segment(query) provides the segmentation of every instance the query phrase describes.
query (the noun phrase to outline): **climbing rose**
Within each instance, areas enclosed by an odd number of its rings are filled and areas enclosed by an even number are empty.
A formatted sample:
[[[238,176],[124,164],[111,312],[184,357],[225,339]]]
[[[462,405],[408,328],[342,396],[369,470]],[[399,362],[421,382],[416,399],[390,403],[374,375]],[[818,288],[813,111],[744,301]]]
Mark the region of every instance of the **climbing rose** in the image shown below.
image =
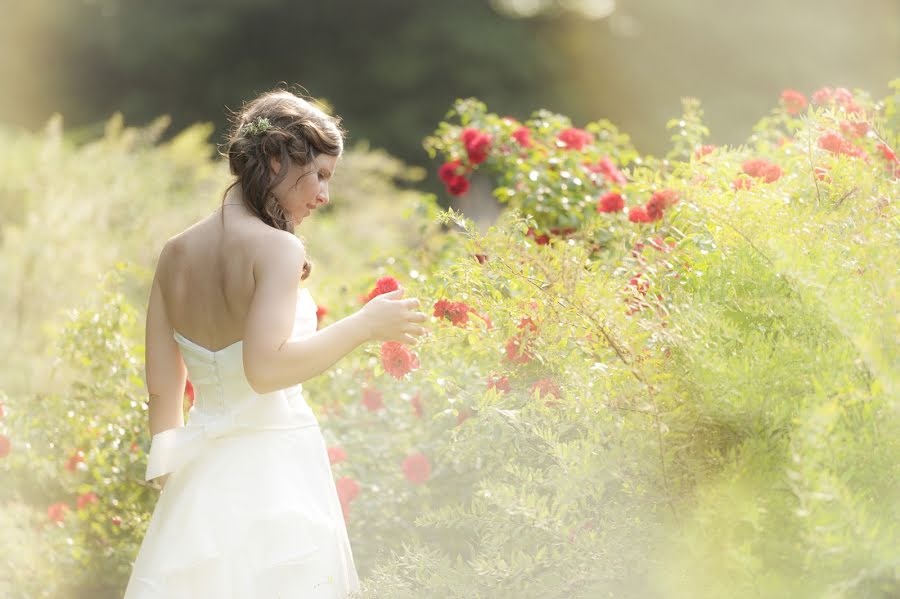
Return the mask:
[[[764,159],[751,159],[742,163],[742,169],[744,173],[752,177],[764,179],[766,183],[770,183],[779,179],[783,173],[779,166]]]
[[[328,447],[327,450],[329,459],[329,463],[332,465],[339,463],[347,459],[347,453],[343,448],[339,447]]]
[[[379,295],[399,289],[399,282],[393,277],[388,276],[378,279],[374,288],[369,293],[365,300],[366,303]]]
[[[66,514],[69,510],[69,507],[66,503],[58,502],[49,506],[47,512],[49,517],[53,522],[60,523],[65,519]]]
[[[0,458],[4,458],[8,456],[11,450],[11,443],[9,438],[5,435],[0,435]]]
[[[81,511],[85,506],[92,503],[96,503],[98,499],[97,495],[93,492],[88,492],[78,495],[76,502],[76,508]]]
[[[791,89],[785,89],[781,94],[781,99],[787,112],[792,115],[796,115],[806,108],[808,104],[806,97],[801,92]]]
[[[438,169],[438,175],[451,195],[458,196],[466,193],[469,187],[469,182],[465,176],[466,169],[459,159],[445,163]]]
[[[519,145],[526,148],[531,147],[533,143],[530,137],[531,132],[529,128],[525,126],[521,126],[512,132],[511,136],[516,140]]]
[[[340,501],[348,504],[356,498],[360,490],[360,487],[357,481],[347,475],[336,480],[335,483]]]
[[[467,128],[462,131],[461,138],[465,146],[471,164],[476,165],[485,162],[492,139],[490,135],[473,128]]]
[[[362,404],[369,410],[374,412],[384,407],[382,393],[375,389],[365,388],[362,390],[363,396]]]
[[[563,148],[569,149],[580,150],[587,144],[593,142],[593,136],[588,132],[578,128],[567,128],[559,133],[558,139],[561,143]]]
[[[381,349],[381,362],[384,369],[395,378],[399,380],[411,371],[419,367],[419,362],[417,356],[399,342],[390,341],[382,344]]]
[[[623,211],[624,206],[624,200],[620,194],[613,192],[609,192],[602,196],[597,205],[597,212],[607,213]]]
[[[407,480],[415,484],[421,484],[430,478],[431,466],[427,456],[420,452],[409,455],[402,461],[402,469]]]

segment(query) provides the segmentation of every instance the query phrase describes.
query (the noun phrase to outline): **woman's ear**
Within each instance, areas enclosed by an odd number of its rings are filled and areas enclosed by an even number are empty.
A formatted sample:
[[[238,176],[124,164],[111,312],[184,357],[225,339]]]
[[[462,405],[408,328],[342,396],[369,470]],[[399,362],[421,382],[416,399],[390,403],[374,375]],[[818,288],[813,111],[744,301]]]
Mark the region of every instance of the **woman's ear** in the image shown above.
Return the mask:
[[[270,167],[272,170],[274,175],[276,176],[280,173],[281,163],[276,157],[270,157]]]

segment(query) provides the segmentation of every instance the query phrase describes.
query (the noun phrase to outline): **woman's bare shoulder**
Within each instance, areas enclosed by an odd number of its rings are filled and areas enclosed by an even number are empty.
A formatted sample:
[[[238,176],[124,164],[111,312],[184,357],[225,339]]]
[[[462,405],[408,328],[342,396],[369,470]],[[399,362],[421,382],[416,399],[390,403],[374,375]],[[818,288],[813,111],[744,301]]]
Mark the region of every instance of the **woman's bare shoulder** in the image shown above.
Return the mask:
[[[285,269],[291,271],[302,268],[305,257],[305,249],[301,240],[292,233],[263,225],[265,230],[260,229],[251,236],[250,242],[253,246],[254,264],[254,274],[258,276],[263,273],[280,272]]]

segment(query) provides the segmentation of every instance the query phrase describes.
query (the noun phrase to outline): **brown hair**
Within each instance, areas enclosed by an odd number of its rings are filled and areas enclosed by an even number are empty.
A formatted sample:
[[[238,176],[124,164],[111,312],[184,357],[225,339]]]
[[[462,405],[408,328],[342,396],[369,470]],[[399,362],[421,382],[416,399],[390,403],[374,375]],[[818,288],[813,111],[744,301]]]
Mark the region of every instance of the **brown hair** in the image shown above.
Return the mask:
[[[339,157],[342,151],[345,132],[340,125],[340,117],[330,115],[317,105],[285,89],[275,88],[244,104],[239,112],[233,113],[226,143],[219,153],[228,158],[230,171],[236,178],[223,193],[223,205],[228,192],[235,186],[240,186],[243,204],[262,221],[275,228],[293,233],[294,226],[271,192],[286,176],[288,168],[281,168],[277,177],[272,175],[270,162],[273,157],[283,165],[292,163],[302,166],[312,163],[318,153]],[[305,280],[311,272],[312,264],[308,259],[304,264],[301,280]]]

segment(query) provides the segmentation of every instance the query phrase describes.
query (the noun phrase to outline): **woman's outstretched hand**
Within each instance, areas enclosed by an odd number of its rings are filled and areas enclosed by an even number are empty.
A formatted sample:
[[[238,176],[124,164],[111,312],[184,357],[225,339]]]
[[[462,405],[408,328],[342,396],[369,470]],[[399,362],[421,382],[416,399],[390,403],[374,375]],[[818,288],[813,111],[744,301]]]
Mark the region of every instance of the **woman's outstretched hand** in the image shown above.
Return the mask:
[[[413,310],[421,305],[417,298],[400,299],[405,290],[401,287],[396,290],[379,295],[368,302],[359,312],[369,326],[370,338],[377,341],[394,341],[411,345],[417,345],[416,337],[428,332],[426,328],[417,324],[427,321],[427,314]]]

